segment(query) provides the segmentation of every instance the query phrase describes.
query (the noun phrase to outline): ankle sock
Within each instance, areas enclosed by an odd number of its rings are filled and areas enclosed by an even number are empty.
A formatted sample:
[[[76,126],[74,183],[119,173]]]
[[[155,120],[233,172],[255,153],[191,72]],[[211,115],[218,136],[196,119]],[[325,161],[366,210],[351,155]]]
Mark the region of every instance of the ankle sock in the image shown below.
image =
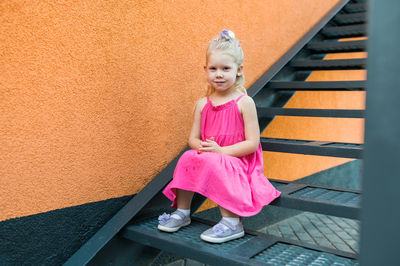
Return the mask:
[[[222,217],[222,219],[228,222],[234,226],[238,225],[240,221],[240,219],[239,218],[229,217]]]
[[[190,215],[190,209],[183,209],[177,208],[177,210],[181,211],[186,217]],[[173,218],[178,219],[182,219],[181,217],[175,214],[174,214],[170,217]]]

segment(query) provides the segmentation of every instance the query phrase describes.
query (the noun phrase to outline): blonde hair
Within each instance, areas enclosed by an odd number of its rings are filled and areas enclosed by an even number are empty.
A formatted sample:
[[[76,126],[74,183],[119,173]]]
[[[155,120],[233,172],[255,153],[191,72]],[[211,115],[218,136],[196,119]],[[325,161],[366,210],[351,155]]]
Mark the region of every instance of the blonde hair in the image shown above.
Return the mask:
[[[209,44],[207,49],[206,56],[206,66],[208,63],[208,59],[210,55],[214,50],[218,50],[223,51],[230,55],[234,58],[235,63],[240,67],[242,66],[242,62],[244,57],[243,51],[239,40],[235,38],[234,32],[227,30],[222,30],[220,35],[212,39]],[[234,85],[237,90],[247,95],[247,92],[244,86],[245,80],[244,74],[242,72],[241,75],[236,77]],[[207,91],[206,96],[208,96],[215,92],[215,88],[214,88],[209,84],[207,84]]]

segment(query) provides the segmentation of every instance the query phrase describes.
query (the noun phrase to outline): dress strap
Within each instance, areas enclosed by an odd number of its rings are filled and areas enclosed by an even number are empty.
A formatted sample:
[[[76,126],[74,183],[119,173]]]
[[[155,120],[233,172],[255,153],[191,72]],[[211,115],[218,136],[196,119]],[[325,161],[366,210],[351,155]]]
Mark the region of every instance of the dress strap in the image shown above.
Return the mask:
[[[244,96],[246,95],[244,94],[240,95],[235,101],[236,103]]]
[[[211,103],[211,102],[209,98],[209,96],[207,96],[207,103]]]

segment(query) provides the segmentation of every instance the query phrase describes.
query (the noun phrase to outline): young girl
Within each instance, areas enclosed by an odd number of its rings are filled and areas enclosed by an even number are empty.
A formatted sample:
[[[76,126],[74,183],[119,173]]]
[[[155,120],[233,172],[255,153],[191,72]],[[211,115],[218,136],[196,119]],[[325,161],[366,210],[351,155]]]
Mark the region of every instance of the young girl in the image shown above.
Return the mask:
[[[251,216],[257,214],[262,208],[280,195],[263,174],[263,166],[262,149],[259,139],[260,135],[255,104],[252,98],[248,96],[244,87],[243,61],[243,52],[239,42],[231,31],[223,30],[220,35],[210,42],[207,50],[205,71],[208,83],[207,97],[201,99],[197,102],[194,113],[194,119],[189,139],[189,146],[193,149],[184,153],[178,161],[174,174],[173,179],[162,192],[173,202],[172,206],[178,209],[171,214],[164,214],[159,217],[158,230],[169,232],[174,232],[190,224],[190,207],[194,191],[201,194],[218,204],[222,218],[219,223],[201,234],[201,239],[214,243],[220,243],[242,237],[244,233],[242,224],[239,216]]]

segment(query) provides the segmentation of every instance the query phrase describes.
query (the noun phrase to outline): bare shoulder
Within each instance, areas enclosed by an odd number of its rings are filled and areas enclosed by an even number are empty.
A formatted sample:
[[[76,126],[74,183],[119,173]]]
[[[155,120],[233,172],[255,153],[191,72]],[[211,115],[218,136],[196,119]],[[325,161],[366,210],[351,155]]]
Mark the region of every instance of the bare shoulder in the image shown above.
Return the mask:
[[[204,106],[206,105],[207,101],[207,97],[202,97],[204,98],[199,99],[196,104],[196,110],[200,112],[201,112]]]
[[[247,111],[252,110],[253,110],[257,107],[255,107],[255,103],[252,97],[246,95],[242,97],[238,103],[239,108],[242,114]]]
[[[247,95],[243,96],[239,102],[240,103],[244,104],[245,105],[251,105],[249,106],[254,105],[255,107],[255,103],[253,99],[253,98]]]

